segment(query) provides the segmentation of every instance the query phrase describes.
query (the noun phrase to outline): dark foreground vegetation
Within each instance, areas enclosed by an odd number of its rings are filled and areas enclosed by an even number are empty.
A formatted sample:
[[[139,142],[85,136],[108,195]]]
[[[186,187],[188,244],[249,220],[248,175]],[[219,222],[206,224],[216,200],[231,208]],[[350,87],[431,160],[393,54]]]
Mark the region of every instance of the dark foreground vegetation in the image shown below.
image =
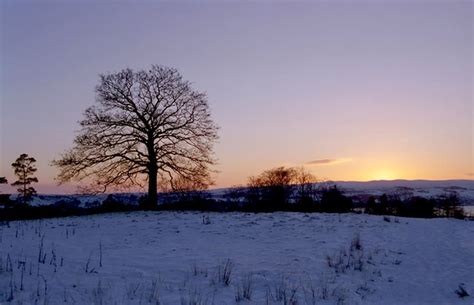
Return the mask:
[[[459,197],[455,193],[429,198],[410,196],[391,195],[371,196],[367,198],[349,197],[335,185],[312,186],[293,185],[231,188],[218,198],[207,191],[185,191],[161,193],[160,202],[156,208],[150,210],[146,195],[140,196],[125,197],[118,194],[110,194],[104,200],[95,202],[86,206],[82,205],[79,199],[70,196],[67,200],[62,199],[52,204],[37,206],[25,204],[21,201],[12,200],[5,194],[0,195],[0,221],[89,215],[103,213],[147,210],[162,211],[166,210],[177,211],[247,212],[255,213],[280,211],[314,213],[364,213],[368,214],[426,218],[440,217],[465,218]]]

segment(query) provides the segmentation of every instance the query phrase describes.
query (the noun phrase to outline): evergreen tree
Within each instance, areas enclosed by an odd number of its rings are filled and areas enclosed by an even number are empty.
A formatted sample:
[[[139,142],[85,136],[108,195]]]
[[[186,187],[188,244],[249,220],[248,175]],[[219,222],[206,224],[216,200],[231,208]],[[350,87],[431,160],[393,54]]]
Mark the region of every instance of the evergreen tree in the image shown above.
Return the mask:
[[[36,161],[33,157],[29,157],[28,154],[21,154],[12,165],[15,174],[19,179],[13,183],[12,182],[12,186],[18,186],[20,187],[16,190],[20,193],[20,197],[23,203],[25,204],[30,200],[32,196],[36,194],[36,190],[32,187],[30,185],[35,182],[36,184],[39,180],[35,177],[33,175],[37,170],[34,165]]]

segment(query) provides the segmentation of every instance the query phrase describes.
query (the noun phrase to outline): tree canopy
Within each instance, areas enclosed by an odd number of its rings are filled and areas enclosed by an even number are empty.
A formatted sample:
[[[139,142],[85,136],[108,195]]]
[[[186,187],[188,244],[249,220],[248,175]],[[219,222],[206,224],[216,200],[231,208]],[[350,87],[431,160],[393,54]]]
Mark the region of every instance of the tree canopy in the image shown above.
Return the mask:
[[[19,179],[13,183],[12,182],[12,186],[16,186],[20,187],[16,190],[20,193],[20,198],[23,202],[25,204],[30,200],[32,196],[36,194],[36,190],[30,186],[33,183],[37,183],[38,179],[32,175],[37,171],[37,170],[34,164],[36,162],[35,158],[31,157],[27,154],[21,154],[15,161],[12,165],[15,174]]]
[[[217,138],[218,127],[212,120],[206,94],[193,89],[190,82],[184,80],[177,69],[154,65],[148,70],[134,71],[130,69],[125,69],[119,72],[101,75],[96,91],[96,104],[85,110],[84,117],[80,122],[81,129],[75,139],[73,148],[62,155],[60,159],[52,162],[61,169],[58,178],[61,183],[73,180],[79,181],[88,178],[94,181],[90,186],[97,191],[105,191],[112,187],[129,187],[133,185],[143,186],[148,182],[148,194],[150,206],[156,205],[158,176],[163,183],[169,183],[172,187],[177,179],[183,179],[197,181],[201,184],[207,185],[212,182],[210,175],[211,167],[215,162],[213,155],[213,145]]]

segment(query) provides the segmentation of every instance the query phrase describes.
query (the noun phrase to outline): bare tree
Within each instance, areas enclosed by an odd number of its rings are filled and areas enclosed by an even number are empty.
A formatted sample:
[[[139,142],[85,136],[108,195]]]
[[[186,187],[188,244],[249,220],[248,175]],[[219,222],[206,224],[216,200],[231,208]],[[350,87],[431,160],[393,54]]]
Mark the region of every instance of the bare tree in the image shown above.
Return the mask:
[[[110,187],[138,185],[142,186],[148,182],[148,198],[149,208],[157,205],[157,191],[158,177],[162,177],[161,181],[169,181],[172,187],[176,178],[211,183],[210,168],[215,162],[212,156],[213,145],[217,137],[217,127],[211,118],[206,94],[194,90],[189,82],[184,80],[176,69],[153,65],[150,70],[135,71],[126,69],[116,73],[101,75],[99,84],[96,88],[96,104],[85,111],[83,120],[79,122],[82,128],[75,139],[73,148],[52,163],[60,168],[58,179],[61,183],[73,180],[94,179],[94,191],[105,191]]]
[[[287,208],[291,202],[302,205],[312,205],[316,192],[316,186],[317,180],[315,176],[303,167],[298,168],[294,167],[283,167],[283,166],[264,171],[260,175],[249,177],[246,195],[248,201],[260,204],[261,208],[269,210]]]
[[[34,165],[36,161],[33,157],[29,157],[28,154],[21,154],[15,161],[12,165],[15,174],[19,179],[13,183],[12,182],[12,186],[18,186],[20,187],[16,190],[20,193],[20,197],[25,205],[29,201],[32,196],[36,194],[36,190],[30,186],[33,183],[37,183],[38,179],[32,176],[37,170]]]
[[[316,184],[318,181],[316,177],[313,174],[303,167],[299,168],[295,169],[296,173],[295,181],[298,187],[298,196],[300,201],[302,202],[309,201],[313,201],[316,190]]]
[[[252,202],[259,202],[263,209],[281,209],[287,205],[291,195],[292,195],[297,176],[297,172],[294,168],[278,167],[266,171],[255,177],[249,177],[247,199]]]

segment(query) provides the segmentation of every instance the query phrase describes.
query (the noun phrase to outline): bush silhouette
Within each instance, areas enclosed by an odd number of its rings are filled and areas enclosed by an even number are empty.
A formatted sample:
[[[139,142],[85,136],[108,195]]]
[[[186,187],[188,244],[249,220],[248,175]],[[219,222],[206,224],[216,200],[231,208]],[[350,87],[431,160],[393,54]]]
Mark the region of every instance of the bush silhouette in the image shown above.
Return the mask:
[[[457,218],[460,219],[464,218],[464,212],[461,206],[461,202],[457,193],[450,193],[446,194],[436,197],[436,206],[440,212],[440,216]]]
[[[333,212],[337,213],[348,212],[352,209],[352,199],[345,196],[343,194],[337,187],[336,185],[322,190],[322,195],[321,199],[320,208],[322,212]]]
[[[398,216],[412,217],[429,218],[434,217],[434,200],[416,196],[410,198],[404,202],[398,207],[397,212]]]
[[[289,209],[290,198],[293,192],[297,175],[296,169],[291,168],[280,167],[265,171],[258,176],[249,178],[248,189],[246,197],[248,202],[254,205],[257,210],[266,211],[286,210]]]

